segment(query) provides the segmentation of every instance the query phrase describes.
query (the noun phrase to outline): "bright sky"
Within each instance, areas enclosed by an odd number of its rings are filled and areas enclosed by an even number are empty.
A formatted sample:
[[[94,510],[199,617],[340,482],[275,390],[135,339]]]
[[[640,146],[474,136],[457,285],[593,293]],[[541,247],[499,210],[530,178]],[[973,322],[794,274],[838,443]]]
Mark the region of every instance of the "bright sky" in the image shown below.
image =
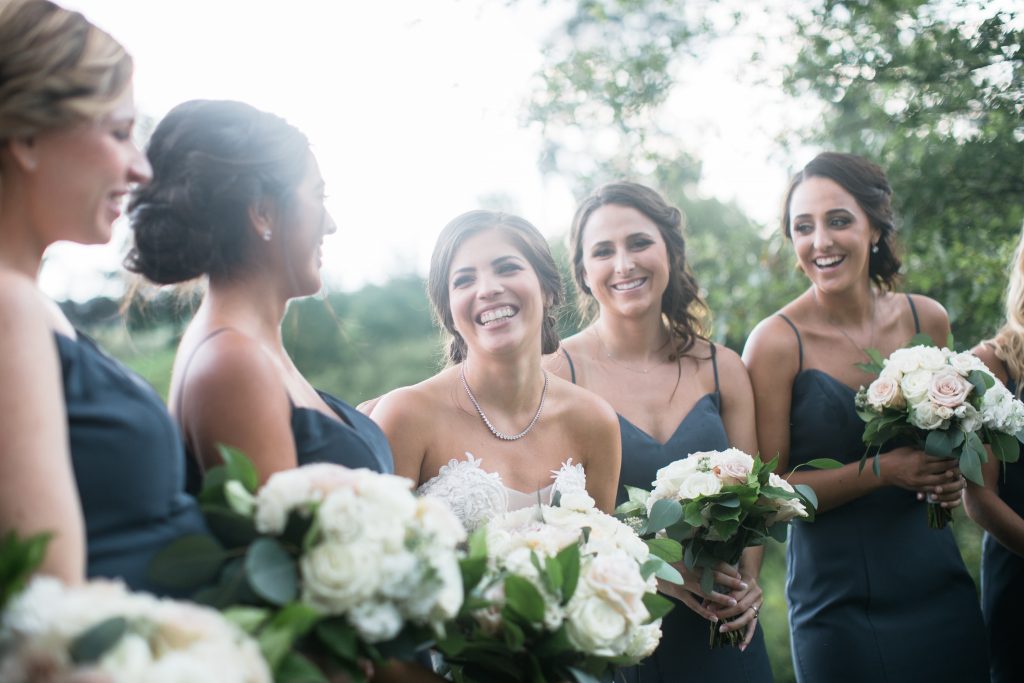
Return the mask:
[[[482,197],[506,195],[518,211],[551,237],[567,232],[575,200],[563,181],[542,177],[536,167],[540,134],[522,125],[524,102],[541,59],[540,46],[570,3],[555,1],[544,7],[533,0],[392,0],[382,3],[323,0],[57,0],[87,16],[122,42],[136,59],[135,93],[139,113],[158,119],[177,103],[194,98],[239,99],[287,118],[309,136],[327,185],[329,208],[340,230],[324,242],[324,274],[329,288],[350,289],[412,270],[425,273],[436,234],[454,215],[479,206]],[[749,54],[739,38],[721,44],[702,57],[701,68],[684,73],[668,112],[688,147],[703,160],[705,177],[699,190],[706,195],[735,200],[757,221],[771,223],[788,173],[787,162],[773,157],[772,140],[794,117],[772,85],[753,87],[737,57]],[[55,298],[87,299],[101,293],[117,296],[121,285],[103,274],[117,270],[126,245],[126,226],[120,225],[110,247],[55,246],[48,255],[40,283]]]

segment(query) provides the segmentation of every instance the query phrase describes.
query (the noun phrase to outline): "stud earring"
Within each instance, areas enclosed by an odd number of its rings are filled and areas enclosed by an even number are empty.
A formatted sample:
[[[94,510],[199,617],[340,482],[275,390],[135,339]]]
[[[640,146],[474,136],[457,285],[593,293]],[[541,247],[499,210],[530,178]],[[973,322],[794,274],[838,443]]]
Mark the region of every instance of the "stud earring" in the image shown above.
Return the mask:
[[[262,239],[268,243],[271,239],[272,235],[271,230],[267,229],[262,234]]]
[[[876,255],[879,251],[879,247],[877,243],[874,243],[871,248],[871,253]]]

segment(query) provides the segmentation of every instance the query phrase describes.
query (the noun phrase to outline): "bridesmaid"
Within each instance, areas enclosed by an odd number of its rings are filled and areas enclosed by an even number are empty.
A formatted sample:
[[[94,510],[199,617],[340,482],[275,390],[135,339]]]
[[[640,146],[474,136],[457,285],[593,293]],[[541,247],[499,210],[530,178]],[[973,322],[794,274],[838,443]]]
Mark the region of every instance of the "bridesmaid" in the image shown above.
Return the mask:
[[[978,681],[987,679],[986,647],[975,588],[960,556],[951,529],[933,530],[927,526],[924,498],[939,500],[946,507],[958,506],[963,482],[952,461],[932,458],[910,447],[893,448],[880,456],[881,476],[873,475],[870,461],[859,474],[863,426],[854,409],[855,388],[873,380],[854,365],[867,359],[863,349],[876,348],[886,357],[921,331],[940,344],[946,341],[950,326],[944,308],[926,296],[895,293],[900,262],[896,254],[890,187],[882,170],[874,164],[850,154],[825,153],[816,157],[792,180],[785,199],[782,232],[791,241],[799,266],[810,281],[809,289],[753,329],[744,352],[754,389],[758,442],[765,456],[778,454],[784,471],[818,457],[832,457],[846,464],[837,470],[796,472],[791,480],[812,485],[820,501],[817,521],[793,525],[788,548],[787,591],[794,663],[799,682],[876,680]]]
[[[88,245],[107,243],[130,186],[150,180],[150,166],[131,139],[135,115],[131,83],[133,60],[116,41],[79,15],[44,0],[11,0],[0,5],[0,350],[0,532],[54,534],[40,570],[73,583],[92,576],[120,577],[133,589],[155,590],[145,577],[152,556],[178,536],[206,531],[196,502],[184,493],[183,449],[179,433],[155,391],[75,330],[56,305],[38,290],[36,279],[46,247],[61,239]]]
[[[597,315],[588,327],[562,344],[561,353],[548,358],[549,368],[607,400],[617,412],[623,446],[618,503],[627,499],[623,484],[649,489],[660,468],[691,453],[735,447],[756,454],[753,399],[749,378],[737,353],[708,341],[701,333],[701,314],[706,310],[686,261],[682,213],[650,188],[629,181],[606,184],[582,202],[575,215],[570,238],[573,273],[585,314],[592,314],[596,303]],[[763,548],[747,549],[737,569],[723,563],[716,572],[716,583],[731,590],[705,595],[699,591],[700,576],[677,564],[686,581],[683,587],[665,585],[663,589],[683,604],[664,617],[662,643],[652,657],[626,673],[629,680],[657,682],[694,678],[702,680],[770,681],[772,676],[762,632],[756,619],[764,598],[757,582]],[[708,647],[708,620],[721,624],[720,630],[743,632],[741,647]]]
[[[1017,650],[1016,618],[1024,607],[1024,466],[1019,462],[1003,466],[993,458],[983,465],[985,487],[968,482],[965,494],[965,508],[970,517],[985,530],[981,570],[982,582],[982,610],[988,632],[991,662],[991,680],[995,683],[1010,683],[1024,680],[1024,665]],[[1021,379],[1024,375],[1024,234],[1021,236],[1011,266],[1012,270],[1006,294],[1005,322],[994,338],[980,343],[972,350],[1019,399],[1022,391]]]
[[[220,463],[219,443],[238,448],[251,459],[264,480],[276,471],[319,460],[391,473],[394,467],[386,438],[371,420],[339,400],[312,387],[295,366],[283,345],[281,325],[289,300],[314,294],[320,289],[321,239],[337,230],[324,205],[324,182],[305,136],[281,118],[236,101],[191,101],[174,108],[158,125],[146,150],[154,173],[153,182],[135,193],[129,206],[135,240],[126,267],[158,284],[184,283],[205,276],[208,289],[179,346],[172,377],[170,403],[191,453],[189,489],[199,487],[200,470]]]

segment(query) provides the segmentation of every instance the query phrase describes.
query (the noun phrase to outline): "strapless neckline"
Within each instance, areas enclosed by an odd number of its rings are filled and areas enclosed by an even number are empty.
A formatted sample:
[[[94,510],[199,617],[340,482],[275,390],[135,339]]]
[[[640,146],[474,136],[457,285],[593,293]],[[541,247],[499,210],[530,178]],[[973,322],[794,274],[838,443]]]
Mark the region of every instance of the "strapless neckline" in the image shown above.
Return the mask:
[[[582,464],[573,464],[571,457],[563,463],[560,469],[551,471],[552,484],[529,493],[508,487],[503,482],[499,473],[482,469],[482,460],[467,451],[465,460],[454,458],[440,468],[437,474],[418,487],[418,493],[444,499],[468,531],[472,531],[496,516],[515,510],[538,504],[550,505],[556,491],[564,494],[570,491],[585,490],[585,473]]]

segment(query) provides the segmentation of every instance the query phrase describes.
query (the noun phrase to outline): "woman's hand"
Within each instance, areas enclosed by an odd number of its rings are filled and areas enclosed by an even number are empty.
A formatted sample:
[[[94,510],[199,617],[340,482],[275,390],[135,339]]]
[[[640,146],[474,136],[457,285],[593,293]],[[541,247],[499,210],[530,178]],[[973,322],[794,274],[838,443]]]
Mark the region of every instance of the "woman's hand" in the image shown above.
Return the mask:
[[[719,616],[715,608],[725,609],[735,607],[737,603],[735,593],[744,594],[750,586],[745,582],[736,568],[724,562],[718,564],[714,569],[714,579],[715,587],[729,592],[723,593],[716,590],[709,594],[703,593],[700,588],[701,578],[704,570],[698,568],[691,571],[681,562],[672,564],[683,576],[684,586],[659,581],[659,591],[679,600],[695,613],[712,622],[719,622]]]
[[[919,500],[930,494],[947,503],[958,498],[963,486],[956,460],[930,456],[920,449],[906,447],[902,447],[874,457],[880,458],[880,472],[885,483],[919,493]]]
[[[730,596],[737,602],[732,607],[724,608],[712,607],[715,613],[723,623],[719,628],[722,633],[726,633],[745,629],[742,643],[738,646],[741,651],[745,650],[753,639],[756,629],[760,610],[763,603],[763,592],[756,578],[752,576],[741,575],[741,580],[748,587],[731,591]]]

